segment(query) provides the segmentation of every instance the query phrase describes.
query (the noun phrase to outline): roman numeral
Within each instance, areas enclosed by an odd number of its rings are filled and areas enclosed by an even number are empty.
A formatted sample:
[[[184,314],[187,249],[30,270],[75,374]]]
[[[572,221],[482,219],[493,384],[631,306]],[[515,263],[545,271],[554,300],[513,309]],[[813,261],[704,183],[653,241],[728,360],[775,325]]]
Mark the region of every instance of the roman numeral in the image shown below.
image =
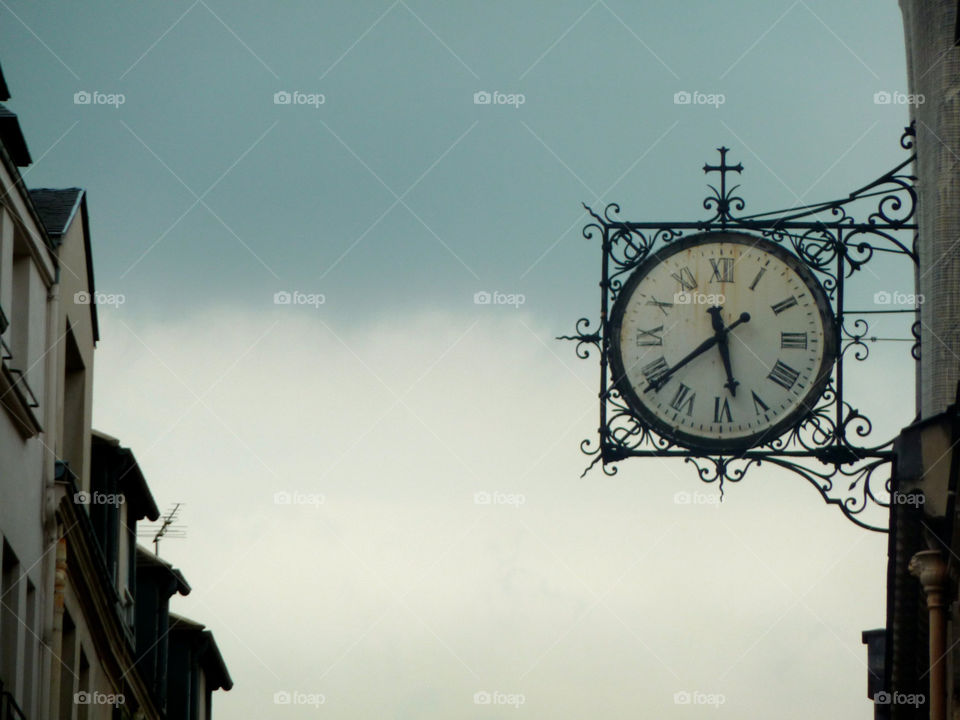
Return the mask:
[[[797,305],[799,301],[793,296],[791,296],[771,306],[771,308],[776,315],[788,309]]]
[[[787,390],[791,389],[799,377],[799,372],[795,370],[778,359],[768,377],[772,381]]]
[[[667,315],[667,311],[666,308],[670,307],[670,308],[674,307],[672,302],[660,301],[654,297],[647,301],[646,305],[650,305],[655,306],[662,311],[664,315]]]
[[[663,346],[663,336],[662,338],[663,325],[647,330],[638,329],[636,336],[636,346]]]
[[[675,279],[680,285],[683,292],[695,289],[697,286],[696,280],[688,267],[684,267],[677,273],[671,273],[671,277]]]
[[[664,358],[661,357],[642,367],[641,371],[651,385],[657,385],[660,377],[668,371],[669,367]]]
[[[709,259],[713,272],[711,281],[722,282],[734,282],[734,278],[733,274],[735,263],[734,258],[721,258],[717,259],[711,258]]]
[[[781,349],[806,349],[808,346],[807,332],[781,332]]]
[[[670,403],[671,407],[679,412],[683,412],[685,408],[687,416],[692,416],[695,399],[695,392],[691,392],[689,387],[681,383],[673,399]]]
[[[760,280],[762,276],[766,271],[766,268],[761,268],[749,286],[749,288],[752,292],[755,288]]]
[[[769,406],[753,391],[751,391],[753,401],[756,415],[764,414],[769,410]]]
[[[714,418],[714,423],[728,422],[732,422],[732,417],[730,407],[727,398],[723,398],[721,403],[721,397],[715,397]]]

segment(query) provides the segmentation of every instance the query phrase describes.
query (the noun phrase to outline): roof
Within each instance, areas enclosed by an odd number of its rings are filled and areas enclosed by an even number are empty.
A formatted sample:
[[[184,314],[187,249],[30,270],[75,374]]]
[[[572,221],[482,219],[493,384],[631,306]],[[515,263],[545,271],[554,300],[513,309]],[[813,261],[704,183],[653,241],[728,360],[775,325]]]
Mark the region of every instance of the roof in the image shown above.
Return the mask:
[[[228,691],[233,688],[233,682],[212,632],[205,629],[204,625],[171,612],[169,616],[169,630],[172,635],[181,633],[195,635],[200,651],[200,661],[206,675],[207,687],[212,690],[221,688]]]
[[[118,439],[96,430],[92,430],[92,445],[94,449],[101,447],[112,452],[116,458],[120,473],[119,481],[122,493],[129,502],[135,516],[133,519],[138,520],[145,517],[152,521],[159,520],[160,512],[158,507],[133,453],[129,448],[122,447]]]
[[[79,211],[83,226],[84,250],[87,268],[87,290],[94,299],[89,305],[92,325],[94,342],[99,341],[99,327],[97,313],[90,231],[85,190],[75,187],[63,189],[37,188],[29,191],[31,202],[39,217],[54,247],[59,247],[61,240]]]
[[[20,168],[31,164],[32,160],[16,114],[0,103],[0,140],[12,161]]]
[[[54,189],[42,188],[29,191],[35,207],[49,235],[53,238],[59,238],[65,234],[80,205],[84,192],[81,188]]]
[[[2,68],[0,68],[0,101],[5,101],[10,98],[10,94],[7,86],[2,72]]]
[[[136,545],[137,557],[136,555],[138,569],[148,567],[152,567],[169,573],[176,582],[176,591],[180,594],[186,596],[191,592],[191,587],[187,582],[181,571],[159,557],[141,545]]]

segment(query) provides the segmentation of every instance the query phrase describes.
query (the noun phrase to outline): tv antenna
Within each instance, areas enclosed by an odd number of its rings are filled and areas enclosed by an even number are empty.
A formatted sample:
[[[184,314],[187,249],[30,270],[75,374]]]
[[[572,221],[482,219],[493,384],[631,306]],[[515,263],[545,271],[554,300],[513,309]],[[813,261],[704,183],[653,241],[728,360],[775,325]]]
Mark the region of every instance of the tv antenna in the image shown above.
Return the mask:
[[[175,503],[167,513],[161,517],[159,524],[154,533],[153,528],[145,528],[144,535],[153,534],[152,541],[155,551],[155,555],[159,556],[159,543],[161,539],[165,537],[172,538],[186,538],[186,527],[179,520],[179,512],[184,503]]]

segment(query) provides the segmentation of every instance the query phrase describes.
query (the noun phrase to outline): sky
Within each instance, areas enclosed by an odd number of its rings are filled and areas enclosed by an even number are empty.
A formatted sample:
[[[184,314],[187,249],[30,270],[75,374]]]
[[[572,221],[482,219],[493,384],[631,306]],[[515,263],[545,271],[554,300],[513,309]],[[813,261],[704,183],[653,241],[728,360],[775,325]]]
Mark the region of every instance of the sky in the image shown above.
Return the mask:
[[[160,554],[181,568],[195,590],[172,607],[213,629],[237,686],[214,696],[215,717],[315,718],[696,717],[872,717],[861,631],[883,624],[886,536],[856,528],[801,478],[761,467],[719,496],[689,465],[644,459],[621,463],[618,475],[587,474],[579,441],[596,436],[598,365],[553,339],[598,313],[599,247],[581,236],[588,206],[617,202],[630,220],[703,219],[704,166],[723,144],[743,167],[741,194],[754,212],[846,195],[906,158],[898,142],[909,111],[901,103],[877,104],[876,92],[907,92],[901,20],[896,2],[734,2],[300,2],[34,3],[0,0],[0,61],[35,163],[23,173],[28,186],[87,189],[97,290],[123,298],[102,306],[95,371],[94,424],[134,450],[161,508],[180,501],[187,537],[163,541]],[[907,343],[886,343],[849,374],[848,392],[885,440],[914,417],[911,382]],[[911,271],[882,262],[850,295],[867,303],[875,290],[910,292]],[[514,304],[475,305],[478,291],[513,295]],[[876,334],[903,337],[904,324],[878,323]],[[707,102],[677,104],[684,91]]]

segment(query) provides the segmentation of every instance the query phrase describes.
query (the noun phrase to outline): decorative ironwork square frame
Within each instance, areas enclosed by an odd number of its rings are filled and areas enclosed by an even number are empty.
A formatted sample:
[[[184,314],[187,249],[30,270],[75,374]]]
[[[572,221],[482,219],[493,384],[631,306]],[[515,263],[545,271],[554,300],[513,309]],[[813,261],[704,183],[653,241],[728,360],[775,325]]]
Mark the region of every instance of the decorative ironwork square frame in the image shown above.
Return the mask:
[[[587,360],[592,347],[600,352],[599,437],[581,441],[581,451],[594,458],[583,475],[600,462],[606,475],[617,474],[616,463],[630,457],[682,458],[695,466],[701,480],[720,483],[740,481],[752,466],[767,463],[797,473],[817,488],[826,503],[837,506],[849,520],[866,529],[883,532],[888,529],[870,522],[862,514],[871,506],[889,507],[894,438],[874,443],[872,421],[844,397],[844,374],[847,361],[863,362],[870,356],[869,341],[912,341],[911,354],[915,361],[920,358],[919,319],[911,327],[912,338],[877,338],[870,335],[868,316],[919,312],[915,309],[851,310],[846,305],[846,281],[879,255],[890,254],[909,260],[912,274],[917,264],[916,179],[907,168],[915,161],[915,154],[845,198],[753,215],[740,215],[747,203],[736,193],[740,185],[728,186],[728,173],[743,173],[743,164],[728,165],[726,148],[721,146],[719,165],[704,164],[703,172],[720,174],[719,187],[713,186],[701,205],[713,215],[704,220],[632,222],[620,219],[620,205],[609,203],[600,214],[584,204],[593,219],[581,231],[586,240],[600,240],[602,249],[600,318],[597,330],[591,332],[591,319],[579,318],[574,334],[557,338],[576,342],[576,355]],[[748,231],[788,249],[817,276],[831,303],[837,326],[837,359],[825,391],[798,426],[761,445],[735,454],[710,454],[686,448],[655,432],[633,413],[616,388],[610,364],[611,340],[610,312],[627,278],[652,252],[689,234],[733,230]],[[915,130],[911,124],[900,137],[901,148],[912,152]]]

